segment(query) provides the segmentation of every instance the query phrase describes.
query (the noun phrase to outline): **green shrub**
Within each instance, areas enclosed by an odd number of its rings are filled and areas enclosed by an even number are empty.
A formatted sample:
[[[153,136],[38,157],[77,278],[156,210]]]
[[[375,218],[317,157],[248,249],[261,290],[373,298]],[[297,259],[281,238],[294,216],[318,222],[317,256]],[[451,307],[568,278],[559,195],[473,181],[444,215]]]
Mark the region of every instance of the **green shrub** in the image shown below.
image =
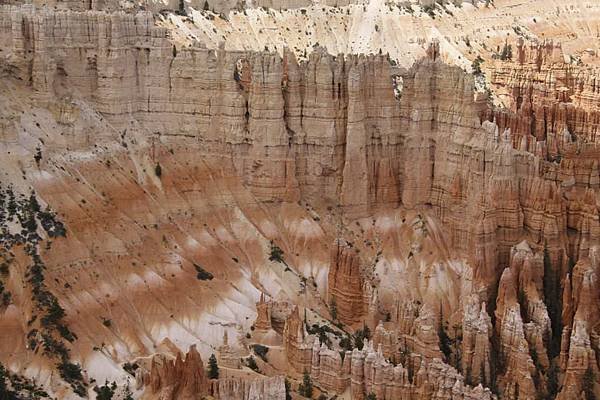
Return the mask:
[[[585,372],[582,382],[582,390],[585,396],[585,400],[596,400],[594,389],[595,383],[595,377],[592,368],[588,367]]]
[[[480,56],[477,56],[477,57],[472,63],[471,67],[474,75],[480,75],[482,74],[481,65],[484,61]]]
[[[257,372],[259,372],[259,369],[257,363],[256,365],[256,361],[253,356],[249,356],[247,360],[246,361],[246,365],[251,369]]]
[[[139,366],[136,362],[132,363],[127,362],[125,363],[124,363],[122,368],[129,374],[133,376],[135,376],[135,373],[138,368],[139,370]]]
[[[212,355],[209,357],[208,366],[208,375],[209,379],[218,379],[219,377],[219,369],[218,365],[217,360],[214,354],[210,354]]]
[[[355,347],[359,349],[360,351],[364,346],[364,341],[365,339],[369,339],[370,335],[370,330],[365,324],[362,329],[356,331],[354,335],[354,337]]]
[[[271,240],[270,245],[270,251],[269,260],[273,262],[276,262],[285,263],[284,259],[283,258],[284,253],[283,250],[276,245]]]
[[[96,386],[92,389],[96,392],[97,396],[96,399],[99,400],[111,400],[117,387],[116,383],[114,382],[109,386],[108,382],[106,381],[104,385],[99,387],[100,386]]]
[[[299,394],[310,399],[311,397],[312,399],[313,390],[313,386],[311,378],[307,371],[305,370],[303,374],[303,381],[299,386]]]
[[[267,362],[267,357],[266,357],[269,350],[269,348],[263,345],[259,344],[255,344],[251,346],[253,350],[263,361]]]
[[[197,272],[197,279],[200,280],[211,280],[215,277],[211,273],[205,270],[200,266],[194,263],[195,264],[193,264]]]
[[[292,400],[291,393],[291,385],[287,377],[286,377],[284,382],[285,386],[285,400]]]

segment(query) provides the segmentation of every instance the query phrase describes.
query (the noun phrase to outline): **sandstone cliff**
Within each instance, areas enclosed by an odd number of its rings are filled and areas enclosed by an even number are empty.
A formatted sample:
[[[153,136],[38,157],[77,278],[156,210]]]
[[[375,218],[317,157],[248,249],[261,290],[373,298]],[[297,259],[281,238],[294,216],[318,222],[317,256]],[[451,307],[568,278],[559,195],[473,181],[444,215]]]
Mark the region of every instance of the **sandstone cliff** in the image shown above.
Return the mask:
[[[64,310],[63,323],[77,336],[61,342],[88,379],[125,381],[124,363],[159,352],[172,354],[196,344],[185,359],[157,356],[145,382],[146,397],[189,398],[211,391],[229,399],[238,389],[247,398],[282,395],[281,372],[297,379],[304,370],[311,373],[319,390],[334,394],[348,390],[357,400],[372,392],[382,399],[492,398],[491,388],[500,398],[575,397],[595,391],[599,328],[592,308],[598,303],[597,256],[599,237],[596,69],[565,61],[562,47],[551,42],[535,45],[516,42],[511,59],[484,62],[485,78],[477,77],[447,62],[458,56],[443,38],[428,48],[417,42],[391,55],[328,54],[334,47],[312,46],[305,58],[298,49],[251,52],[230,31],[228,45],[219,49],[212,40],[180,40],[185,27],[145,12],[57,11],[29,6],[0,6],[0,134],[4,184],[12,183],[16,193],[28,194],[32,188],[66,228],[67,236],[55,237],[39,228],[39,257],[44,262],[46,289]],[[76,397],[54,372],[54,360],[33,344],[44,335],[37,330],[29,271],[31,258],[17,246],[7,254],[1,285],[12,295],[0,308],[0,361],[46,385],[56,397]],[[268,334],[273,344],[258,368],[269,380],[224,379],[208,385],[200,362],[220,347],[227,334],[245,339],[227,344],[226,354],[248,354],[247,342]],[[3,235],[32,224],[6,200],[1,208],[14,218],[3,225]],[[392,60],[415,45],[425,57],[404,69]],[[500,3],[495,11],[464,9],[456,15],[495,15],[506,10]],[[497,109],[478,85],[488,78],[492,97],[508,107]],[[380,15],[382,5],[374,1],[365,7],[368,16]],[[330,322],[333,298],[342,330]],[[340,236],[353,243],[353,249],[331,244]],[[297,306],[273,310],[272,301]]]

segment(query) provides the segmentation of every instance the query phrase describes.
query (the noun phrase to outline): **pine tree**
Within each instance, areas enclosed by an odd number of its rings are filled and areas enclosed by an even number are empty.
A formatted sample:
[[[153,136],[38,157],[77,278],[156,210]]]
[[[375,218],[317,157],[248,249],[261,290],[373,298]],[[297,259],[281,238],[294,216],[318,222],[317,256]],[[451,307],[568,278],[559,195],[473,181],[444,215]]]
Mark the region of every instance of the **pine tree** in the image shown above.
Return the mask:
[[[500,55],[500,59],[504,61],[507,60],[511,60],[512,58],[512,46],[509,44],[505,42],[502,51]]]
[[[544,265],[544,274],[543,279],[544,297],[551,323],[552,335],[548,349],[548,355],[553,358],[557,356],[560,352],[560,344],[562,332],[562,321],[561,317],[562,309],[561,295],[559,281],[557,278],[557,273],[552,265],[551,258],[547,245],[544,245],[543,255]]]
[[[481,75],[482,73],[481,64],[485,61],[479,56],[477,56],[477,57],[472,63],[471,67],[474,75]]]
[[[548,394],[546,398],[549,399],[555,399],[558,392],[559,387],[558,380],[558,367],[554,364],[552,364],[549,369],[547,375],[547,390]]]
[[[251,355],[247,360],[247,366],[251,369],[257,372],[259,372],[259,368],[254,357]]]
[[[593,370],[589,367],[588,367],[583,377],[582,385],[582,389],[585,395],[585,400],[597,400],[594,392],[595,379]]]
[[[337,320],[337,306],[336,302],[335,297],[332,297],[330,304],[330,311],[332,319],[335,321]]]
[[[375,393],[372,392],[367,395],[366,400],[377,400],[377,395],[376,397]]]
[[[134,400],[133,398],[133,394],[129,386],[129,381],[128,381],[123,395],[123,399],[126,400]]]
[[[109,400],[113,399],[114,394],[117,387],[115,382],[114,382],[110,385],[109,386],[108,381],[106,381],[104,385],[100,387],[96,386],[92,389],[96,392],[97,396],[96,395],[97,400]]]
[[[441,320],[438,328],[438,332],[439,346],[441,350],[445,357],[445,361],[449,363],[452,353],[451,344],[451,340],[446,331],[442,321]]]
[[[303,381],[299,386],[299,391],[300,395],[301,395],[308,398],[312,398],[313,388],[312,381],[310,376],[306,370],[305,369],[303,376]]]
[[[291,393],[291,385],[289,381],[286,376],[284,383],[285,385],[286,400],[292,400]]]
[[[211,379],[218,379],[219,377],[219,369],[218,365],[217,360],[214,354],[210,354],[212,355],[209,357],[208,366],[209,366],[208,371],[208,377]]]

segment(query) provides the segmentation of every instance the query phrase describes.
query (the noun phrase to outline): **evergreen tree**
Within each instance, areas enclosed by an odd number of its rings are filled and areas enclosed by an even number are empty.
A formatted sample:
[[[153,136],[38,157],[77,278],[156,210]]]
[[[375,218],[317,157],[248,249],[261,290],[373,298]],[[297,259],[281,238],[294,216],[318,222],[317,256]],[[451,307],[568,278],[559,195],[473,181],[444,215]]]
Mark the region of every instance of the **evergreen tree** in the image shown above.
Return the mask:
[[[512,46],[509,44],[505,42],[504,47],[503,45],[502,51],[500,55],[500,59],[503,60],[511,60],[512,58]]]
[[[123,399],[126,400],[134,400],[133,398],[133,394],[129,386],[129,382],[128,382],[125,389],[123,396]]]
[[[548,351],[550,357],[556,357],[560,352],[560,344],[562,332],[562,320],[561,316],[562,310],[561,294],[559,282],[557,278],[557,273],[552,265],[549,251],[546,244],[543,251],[544,269],[543,285],[544,291],[544,298],[545,302],[551,322],[552,336],[549,344]]]
[[[582,386],[583,391],[585,396],[585,400],[597,400],[594,392],[595,379],[593,370],[589,367],[588,367],[583,377]]]
[[[96,399],[99,400],[111,400],[117,387],[115,382],[114,382],[109,386],[108,382],[106,381],[104,385],[100,387],[96,386],[92,389],[96,392],[97,396]]]
[[[480,56],[476,56],[478,57],[472,62],[472,70],[474,75],[481,75],[482,73],[481,65],[484,61]]]
[[[376,397],[375,393],[372,392],[367,395],[366,400],[377,400],[377,395]]]
[[[208,366],[208,377],[211,379],[218,379],[219,377],[219,369],[218,365],[217,360],[214,354],[210,354],[212,355],[209,357]]]
[[[451,340],[446,332],[446,331],[441,320],[438,328],[438,332],[439,346],[441,350],[445,357],[445,361],[449,363],[451,356],[452,352],[451,345]]]
[[[557,394],[559,390],[558,379],[558,367],[553,363],[548,370],[547,379],[547,390],[548,394],[546,398],[548,400],[555,399]]]
[[[332,319],[335,321],[337,320],[337,315],[338,317],[337,310],[337,305],[335,299],[335,297],[332,297],[330,304],[330,311]]]
[[[305,369],[303,376],[303,381],[299,386],[299,391],[300,395],[301,395],[308,398],[312,398],[313,388],[313,386],[311,378],[307,371]]]
[[[250,356],[247,360],[247,366],[251,369],[257,372],[259,372],[259,369],[255,359],[253,356]]]
[[[285,383],[285,386],[286,400],[292,400],[291,393],[291,385],[289,381],[286,376],[284,383]]]
[[[10,396],[14,394],[8,389],[6,382],[8,377],[8,374],[2,365],[0,365],[0,399],[10,399],[9,395]]]
[[[284,256],[284,252],[281,248],[276,245],[275,245],[273,241],[271,241],[270,244],[270,251],[269,260],[275,262],[285,263],[283,256]]]

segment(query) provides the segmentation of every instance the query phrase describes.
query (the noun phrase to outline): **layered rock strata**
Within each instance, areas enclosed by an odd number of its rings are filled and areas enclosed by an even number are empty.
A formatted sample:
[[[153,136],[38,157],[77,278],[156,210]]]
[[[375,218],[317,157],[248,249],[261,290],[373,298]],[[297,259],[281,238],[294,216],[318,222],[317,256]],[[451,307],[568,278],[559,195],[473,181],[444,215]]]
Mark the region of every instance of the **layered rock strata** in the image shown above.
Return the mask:
[[[381,352],[370,347],[341,356],[311,336],[300,307],[291,312],[282,330],[283,311],[278,318],[288,363],[298,372],[311,371],[325,389],[338,392],[349,385],[357,399],[373,390],[382,399],[404,394],[395,381],[409,387],[410,396],[489,396],[488,392],[467,385],[497,386],[500,396],[526,398],[549,394],[572,399],[591,387],[597,373],[597,326],[592,306],[597,303],[596,254],[599,241],[596,71],[563,62],[557,45],[517,46],[513,58],[492,67],[489,78],[511,110],[493,110],[469,73],[443,63],[441,45],[429,47],[428,56],[408,69],[396,67],[386,56],[333,56],[318,47],[301,63],[289,51],[283,54],[183,48],[172,43],[165,28],[156,27],[151,13],[55,12],[45,8],[0,7],[0,65],[3,86],[1,140],[6,149],[6,178],[26,190],[30,181],[45,201],[60,212],[71,234],[41,256],[49,258],[48,279],[68,311],[74,331],[84,339],[69,346],[91,367],[101,358],[119,359],[148,352],[169,336],[183,347],[202,331],[204,353],[217,345],[229,321],[246,329],[257,313],[260,328],[268,328],[273,318],[258,292],[289,299],[327,315],[323,298],[334,292],[340,320],[348,325],[363,322],[373,329],[382,318],[392,327],[376,332]],[[7,339],[1,356],[15,364],[27,359],[49,377],[42,355],[30,352],[24,339],[29,300],[21,289],[25,267],[17,259],[6,282],[15,298],[2,312]],[[156,364],[147,382],[154,394],[186,396],[206,388],[194,351],[189,359]],[[360,256],[330,248],[333,238],[353,234]],[[286,263],[269,263],[267,243],[279,238]],[[400,206],[414,211],[410,218],[380,214]],[[135,287],[135,302],[113,289],[129,283]],[[96,354],[88,349],[108,337],[115,342]],[[98,318],[99,310],[116,318],[111,324]],[[123,329],[135,318],[137,329]],[[549,372],[558,365],[560,372],[554,379]],[[407,280],[387,281],[395,273]],[[333,261],[327,272],[329,251]]]
[[[211,390],[211,384],[205,373],[203,363],[200,355],[193,345],[186,355],[184,360],[179,352],[175,360],[169,360],[164,357],[153,357],[150,373],[144,377],[144,384],[148,387],[147,391],[149,392],[147,398],[176,399],[198,399],[205,395],[209,394]]]
[[[154,399],[204,399],[208,395],[224,400],[232,399],[241,400],[262,399],[285,400],[286,390],[283,376],[267,378],[255,377],[225,377],[213,380],[209,380],[206,376],[201,358],[195,347],[191,347],[184,359],[179,353],[175,361],[167,359],[163,356],[155,356],[152,360],[151,369],[148,375],[143,377],[143,383],[147,387],[141,398]]]
[[[362,288],[364,284],[361,274],[358,255],[350,244],[337,241],[332,250],[331,263],[329,268],[328,283],[328,301],[332,312],[339,321],[350,326],[363,322],[363,316],[365,307]]]

